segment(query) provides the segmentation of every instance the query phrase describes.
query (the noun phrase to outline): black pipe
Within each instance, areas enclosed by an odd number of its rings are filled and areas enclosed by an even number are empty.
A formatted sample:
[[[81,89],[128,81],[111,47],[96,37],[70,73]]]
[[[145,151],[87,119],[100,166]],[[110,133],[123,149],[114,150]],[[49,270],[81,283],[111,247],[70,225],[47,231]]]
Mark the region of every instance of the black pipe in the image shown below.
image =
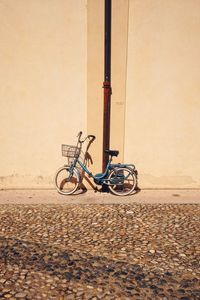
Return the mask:
[[[104,75],[104,81],[106,82],[110,82],[111,80],[111,0],[105,0],[105,47],[104,52],[105,50],[104,56],[105,54],[105,60],[104,65],[105,63],[104,70],[105,74]]]
[[[104,91],[104,100],[103,121],[103,153],[102,168],[102,172],[104,172],[106,168],[109,158],[108,154],[105,153],[105,150],[108,150],[110,146],[110,120],[111,98],[111,0],[105,0],[105,38],[104,59],[104,81],[103,85]],[[102,189],[103,192],[108,192],[108,186],[103,186]]]

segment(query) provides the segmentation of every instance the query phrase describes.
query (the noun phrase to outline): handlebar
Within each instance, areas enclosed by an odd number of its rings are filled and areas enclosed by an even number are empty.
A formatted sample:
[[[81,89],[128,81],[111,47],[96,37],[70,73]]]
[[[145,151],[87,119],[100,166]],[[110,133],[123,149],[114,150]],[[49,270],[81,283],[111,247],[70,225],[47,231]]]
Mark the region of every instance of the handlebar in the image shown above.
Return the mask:
[[[95,140],[97,138],[93,135],[88,135],[87,138]]]
[[[83,131],[80,131],[77,136],[78,138],[78,143],[84,143],[86,139],[90,139],[88,140],[93,141],[97,138],[93,135],[88,135],[85,139],[81,140],[82,132]]]
[[[80,131],[77,136],[80,140],[81,134],[82,136],[82,131]]]

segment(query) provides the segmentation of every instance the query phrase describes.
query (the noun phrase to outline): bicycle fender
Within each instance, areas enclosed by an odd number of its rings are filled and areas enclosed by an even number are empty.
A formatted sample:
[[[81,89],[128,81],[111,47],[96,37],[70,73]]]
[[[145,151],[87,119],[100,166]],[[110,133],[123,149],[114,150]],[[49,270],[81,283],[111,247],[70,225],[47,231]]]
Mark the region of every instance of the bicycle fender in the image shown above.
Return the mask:
[[[132,170],[135,170],[135,165],[133,164],[122,164],[118,163],[120,164],[111,164],[110,167],[113,168],[128,168]]]

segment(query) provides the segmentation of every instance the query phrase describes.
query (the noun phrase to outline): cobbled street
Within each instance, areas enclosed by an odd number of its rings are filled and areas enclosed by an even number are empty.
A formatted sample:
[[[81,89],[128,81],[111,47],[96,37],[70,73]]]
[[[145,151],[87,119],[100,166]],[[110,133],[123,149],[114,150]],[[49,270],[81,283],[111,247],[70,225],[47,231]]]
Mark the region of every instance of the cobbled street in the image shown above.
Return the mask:
[[[99,205],[55,204],[4,204],[0,205],[0,298],[5,299],[105,299],[161,299],[165,300],[178,299],[200,299],[200,204],[133,204]]]

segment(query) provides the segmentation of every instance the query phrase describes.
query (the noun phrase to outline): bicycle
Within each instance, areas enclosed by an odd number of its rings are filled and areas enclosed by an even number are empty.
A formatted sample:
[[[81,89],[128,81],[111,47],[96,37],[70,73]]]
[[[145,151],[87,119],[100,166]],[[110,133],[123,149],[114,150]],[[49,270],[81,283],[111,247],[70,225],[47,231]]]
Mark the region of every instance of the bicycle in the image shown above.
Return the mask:
[[[59,169],[56,173],[55,178],[55,185],[58,192],[63,195],[70,195],[76,192],[79,188],[82,181],[82,177],[79,168],[81,168],[83,172],[87,174],[89,178],[93,178],[95,184],[100,185],[107,185],[110,191],[115,195],[123,196],[131,194],[136,189],[137,185],[137,172],[133,164],[111,164],[113,156],[118,157],[119,151],[115,150],[104,150],[109,156],[108,163],[106,167],[105,172],[94,175],[90,172],[86,166],[86,164],[79,159],[80,155],[82,151],[82,146],[85,141],[88,140],[88,144],[90,144],[97,138],[93,135],[88,135],[85,139],[81,140],[82,132],[79,132],[77,137],[78,137],[77,145],[75,146],[62,144],[62,155],[68,158],[68,165],[65,165]]]

